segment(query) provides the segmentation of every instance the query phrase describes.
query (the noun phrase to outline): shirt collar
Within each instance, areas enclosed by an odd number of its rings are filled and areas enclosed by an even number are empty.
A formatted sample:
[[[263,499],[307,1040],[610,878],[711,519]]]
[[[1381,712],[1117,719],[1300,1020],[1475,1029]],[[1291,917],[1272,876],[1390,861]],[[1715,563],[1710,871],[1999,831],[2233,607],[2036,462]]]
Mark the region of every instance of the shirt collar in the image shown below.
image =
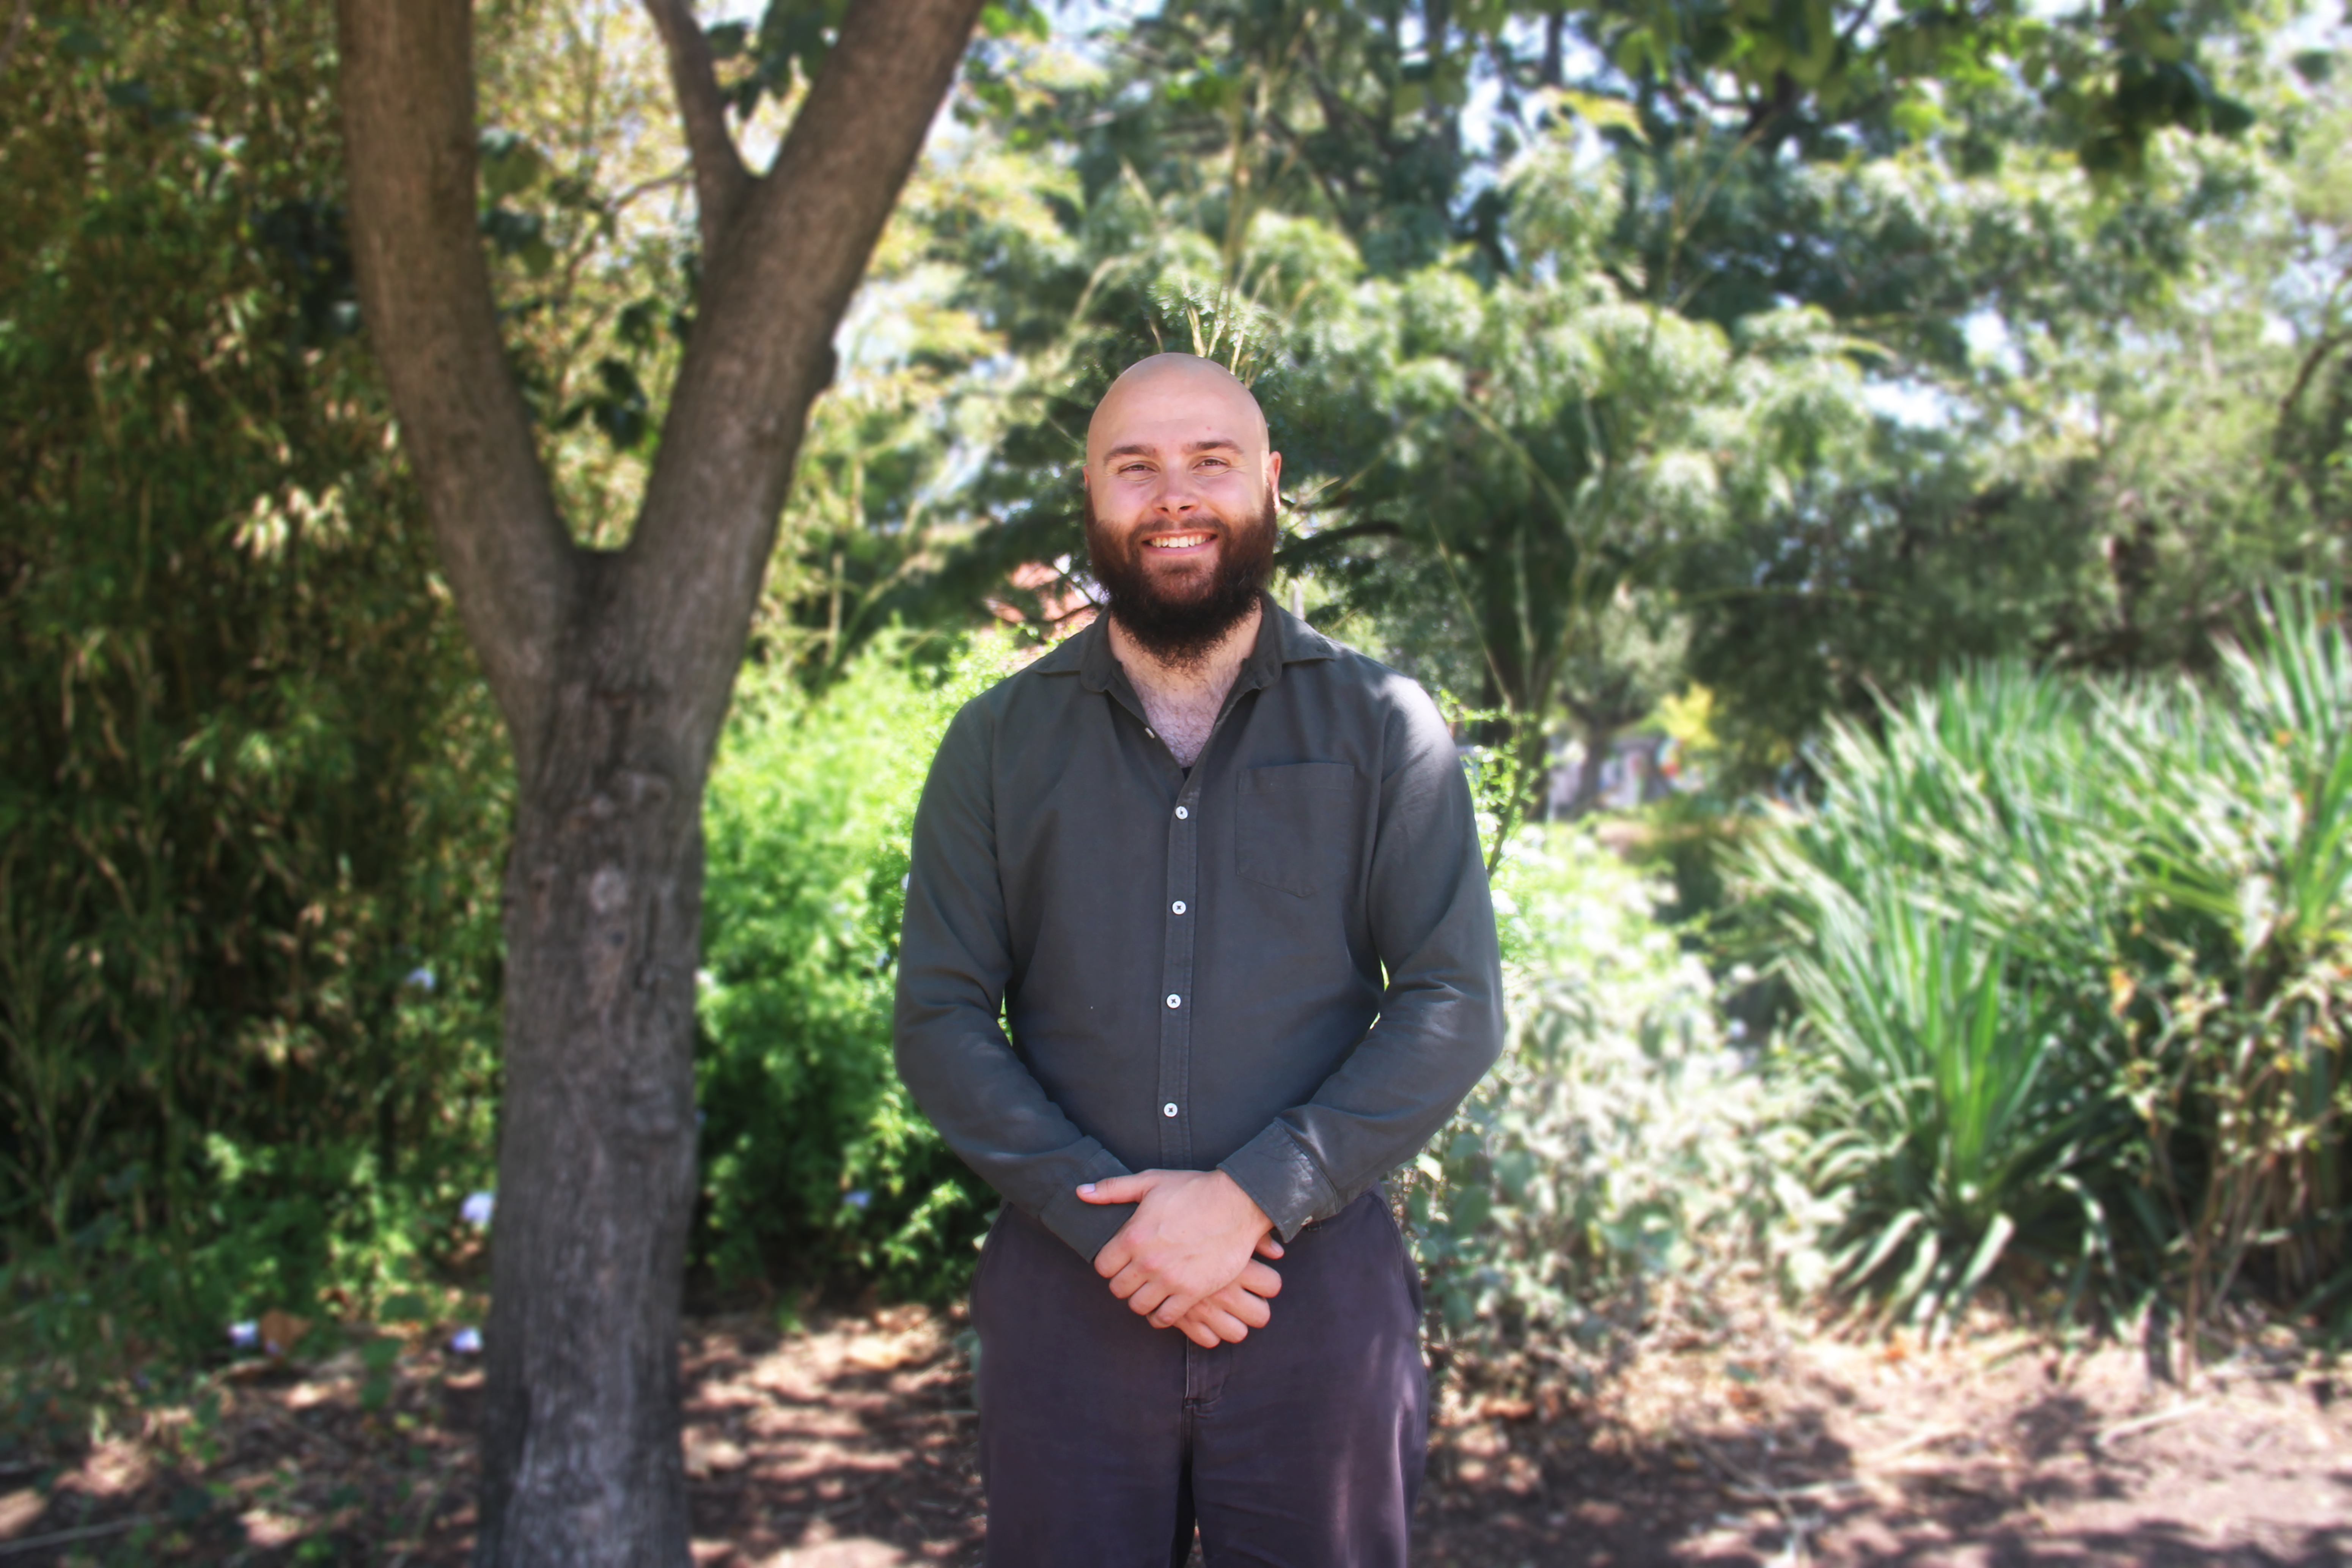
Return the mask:
[[[1282,607],[1268,594],[1260,593],[1261,620],[1255,646],[1236,681],[1246,690],[1274,685],[1286,665],[1337,658],[1339,647]],[[1108,691],[1118,668],[1110,646],[1107,614],[1098,616],[1086,627],[1059,645],[1031,666],[1040,674],[1078,674],[1085,689],[1097,692]]]

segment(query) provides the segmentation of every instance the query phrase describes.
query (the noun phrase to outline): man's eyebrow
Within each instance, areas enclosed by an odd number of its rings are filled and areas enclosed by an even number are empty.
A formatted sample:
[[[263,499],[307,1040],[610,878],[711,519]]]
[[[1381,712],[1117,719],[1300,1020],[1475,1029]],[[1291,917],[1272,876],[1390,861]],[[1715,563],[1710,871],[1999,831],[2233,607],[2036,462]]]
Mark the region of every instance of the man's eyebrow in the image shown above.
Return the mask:
[[[1188,443],[1182,449],[1186,453],[1196,454],[1206,451],[1223,449],[1241,450],[1239,440],[1224,437],[1210,437]],[[1145,444],[1129,443],[1111,447],[1104,454],[1107,459],[1125,456],[1150,457],[1156,454],[1157,448]]]

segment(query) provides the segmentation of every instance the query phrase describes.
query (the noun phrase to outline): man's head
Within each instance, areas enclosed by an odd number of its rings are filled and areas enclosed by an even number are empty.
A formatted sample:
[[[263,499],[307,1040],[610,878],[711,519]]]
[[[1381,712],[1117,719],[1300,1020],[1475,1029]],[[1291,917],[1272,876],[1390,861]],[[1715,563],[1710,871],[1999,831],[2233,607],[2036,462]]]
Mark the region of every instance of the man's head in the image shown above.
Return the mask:
[[[1148,652],[1171,665],[1196,663],[1248,614],[1271,571],[1281,458],[1271,450],[1265,416],[1250,392],[1223,367],[1192,354],[1162,353],[1140,361],[1119,375],[1097,407],[1088,429],[1085,474],[1087,534],[1092,572],[1107,594],[1110,614]]]

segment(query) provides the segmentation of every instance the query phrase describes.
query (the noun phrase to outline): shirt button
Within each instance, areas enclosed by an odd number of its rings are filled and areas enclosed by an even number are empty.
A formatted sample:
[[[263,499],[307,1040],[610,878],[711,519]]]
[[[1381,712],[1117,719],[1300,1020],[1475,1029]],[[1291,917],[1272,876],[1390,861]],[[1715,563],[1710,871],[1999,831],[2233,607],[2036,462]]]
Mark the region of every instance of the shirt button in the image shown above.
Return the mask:
[[[1183,900],[1180,900],[1174,901],[1171,906],[1172,912],[1177,915],[1182,915],[1186,912],[1187,905]]]
[[[1171,1009],[1179,1007],[1181,1000],[1180,994],[1171,993],[1166,996],[1166,1005]]]
[[[1161,1109],[1163,1117],[1171,1119],[1179,1115],[1179,1106],[1174,1102],[1166,1102]]]
[[[1156,731],[1147,728],[1146,733],[1148,738],[1157,738],[1156,734]]]
[[[1175,816],[1180,820],[1187,819],[1189,816],[1188,808],[1180,805],[1175,810]]]

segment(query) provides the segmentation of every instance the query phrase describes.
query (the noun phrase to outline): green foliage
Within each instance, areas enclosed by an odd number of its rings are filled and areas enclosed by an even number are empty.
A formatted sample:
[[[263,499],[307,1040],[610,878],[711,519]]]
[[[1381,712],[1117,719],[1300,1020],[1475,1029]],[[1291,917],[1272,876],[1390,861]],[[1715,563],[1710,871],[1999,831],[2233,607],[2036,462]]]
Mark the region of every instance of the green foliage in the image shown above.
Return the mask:
[[[974,133],[1042,202],[977,184],[921,213],[938,259],[962,278],[953,299],[1005,338],[1018,374],[989,364],[992,448],[908,579],[972,598],[1013,563],[1078,559],[1074,462],[1087,406],[1119,366],[1162,347],[1209,353],[1254,382],[1286,460],[1283,567],[1314,614],[1426,680],[1507,710],[1523,748],[1572,726],[1591,753],[1689,679],[1719,693],[1727,786],[1774,782],[1826,720],[1965,659],[2013,654],[2091,668],[2210,668],[2217,637],[2260,584],[2337,569],[2344,308],[2340,107],[2250,55],[2231,55],[2221,92],[2261,106],[2263,132],[2235,139],[2133,130],[2130,181],[2087,178],[2085,125],[2102,49],[2150,50],[2195,75],[2190,36],[2245,21],[2220,12],[2107,34],[2086,18],[1986,21],[1975,42],[1883,55],[1911,21],[1849,37],[1828,75],[1757,86],[1745,48],[1780,24],[1717,16],[1703,43],[1665,13],[1563,12],[1594,48],[1578,82],[1538,74],[1496,14],[1241,8],[1202,0],[1104,30],[1093,66],[1047,49],[988,53]],[[1491,145],[1475,146],[1459,105],[1482,76],[1501,92]],[[1670,64],[1615,51],[1652,26],[1683,39]]]
[[[1620,203],[1616,181],[1566,133],[1544,137],[1499,173],[1477,244],[1445,244],[1443,227],[1409,250],[1350,220],[1345,185],[1303,184],[1294,158],[1338,159],[1320,142],[1296,150],[1296,128],[1268,106],[1294,96],[1332,126],[1301,74],[1346,83],[1373,123],[1411,122],[1374,66],[1390,46],[1366,19],[1255,21],[1208,11],[1171,13],[1120,41],[1120,52],[1146,69],[1175,31],[1230,38],[1244,55],[1219,71],[1243,84],[1222,119],[1192,100],[1131,100],[1113,76],[1047,81],[1039,93],[1069,121],[1108,121],[1101,133],[1076,135],[1076,188],[1061,192],[1050,229],[962,223],[944,247],[971,273],[971,296],[1024,353],[1023,375],[1005,395],[996,461],[976,475],[966,502],[987,520],[961,546],[990,567],[1074,556],[1080,539],[1071,472],[1087,405],[1123,364],[1160,348],[1188,349],[1223,361],[1254,384],[1285,457],[1286,536],[1277,563],[1312,595],[1325,624],[1343,623],[1416,676],[1507,712],[1493,736],[1521,747],[1529,773],[1560,705],[1605,741],[1676,684],[1684,630],[1669,593],[1689,552],[1734,530],[1749,538],[1788,526],[1809,474],[1842,472],[1868,426],[1853,344],[1818,310],[1764,310],[1733,324],[1695,320],[1631,283],[1604,258]],[[1040,318],[1039,300],[1067,300],[1060,319]]]
[[[1583,1377],[1677,1292],[1700,1297],[1737,1278],[1808,1288],[1821,1278],[1811,1243],[1817,1205],[1794,1175],[1801,1141],[1785,1088],[1766,1080],[1725,1030],[1707,966],[1651,912],[1665,889],[1580,829],[1531,829],[1515,841],[1496,879],[1510,1009],[1510,1046],[1504,1061],[1402,1178],[1402,1194],[1451,1358],[1484,1379]]]
[[[2074,1266],[2075,1288],[2113,1250],[2105,1205],[2078,1173],[2109,1176],[2129,1122],[2112,1090],[2117,1065],[2099,1051],[2069,1050],[2058,1011],[2013,972],[2008,952],[1965,917],[1937,917],[1876,877],[1860,900],[1833,884],[1819,889],[1813,950],[1790,953],[1785,973],[1804,1019],[1805,1079],[1819,1092],[1818,1135],[1801,1163],[1816,1187],[1846,1198],[1845,1245],[1832,1257],[1833,1286],[1882,1289],[1889,1313],[1905,1309],[1938,1327],[1952,1319],[2008,1251]]]
[[[1885,708],[1883,736],[1841,724],[1817,763],[1827,795],[1816,812],[1783,815],[1741,851],[1742,889],[1801,1009],[1782,1057],[1816,1104],[1810,1177],[1843,1212],[1839,1279],[1924,1322],[1946,1322],[2005,1261],[2013,1284],[2064,1280],[2069,1300],[2094,1282],[2111,1299],[2167,1287],[2200,1322],[2249,1267],[2284,1300],[2340,1289],[2347,1185],[2336,1148],[2352,1099],[2343,1068],[2351,1020],[2352,659],[2331,606],[2309,595],[2284,599],[2227,658],[2223,693],[2187,681],[2074,681],[2000,667],[1979,669]]]
[[[2015,146],[2000,166],[1970,172],[1933,143],[1853,166],[1732,167],[1678,257],[1691,312],[1725,320],[1781,293],[1811,301],[1884,351],[1870,363],[1876,391],[1904,399],[1900,416],[1881,419],[1862,461],[1806,475],[1787,512],[1730,530],[1689,553],[1675,584],[1692,620],[1687,672],[1718,695],[1732,772],[1748,784],[1771,778],[1831,713],[1872,714],[1875,693],[1908,688],[1963,660],[2023,656],[2047,667],[2110,670],[2213,669],[2220,644],[2265,583],[2335,579],[2345,571],[2340,483],[2352,244],[2330,172],[2346,164],[2346,110],[2336,98],[2260,77],[2267,133],[2235,143],[2160,137],[2133,184],[2101,191],[2048,150]],[[1625,236],[1650,266],[1663,262],[1664,239],[1640,228]]]
[[[991,1199],[908,1110],[887,1066],[888,983],[908,811],[940,722],[993,658],[941,654],[992,600],[1035,613],[1079,544],[1068,461],[1108,374],[1152,347],[1198,347],[1255,378],[1290,464],[1284,591],[1433,683],[1475,695],[1481,806],[1514,914],[1515,1056],[1423,1173],[1426,1242],[1458,1343],[1497,1365],[1696,1269],[1805,1265],[1782,1121],[1812,1105],[1815,1175],[1847,1198],[1843,1277],[1900,1299],[1932,1314],[2036,1256],[2059,1271],[2342,1296],[2341,1046],[2340,659],[2301,622],[2250,663],[2215,650],[2256,584],[2340,570],[2347,473],[2346,110],[2317,61],[2274,80],[2259,49],[2198,51],[2246,24],[2238,7],[1856,17],[1853,6],[1319,7],[1186,0],[1109,26],[1082,58],[1016,0],[990,7],[955,107],[963,132],[928,158],[884,244],[808,438],[711,808],[701,1074],[708,1187],[695,1256],[716,1273],[951,1292]],[[331,16],[306,0],[109,9],[72,0],[31,17],[5,65],[0,343],[0,1319],[23,1390],[46,1392],[269,1306],[349,1312],[471,1252],[454,1214],[490,1158],[506,764],[358,345],[332,142]],[[700,259],[659,50],[638,10],[504,0],[481,6],[482,226],[509,348],[564,512],[596,546],[625,541],[693,309]],[[2236,694],[2019,684],[1831,741],[1832,805],[1813,826],[1765,829],[1761,867],[1808,1021],[1778,1084],[1745,1073],[1639,880],[1577,840],[1506,851],[1559,731],[1600,743],[1696,675],[1712,689],[1725,778],[1766,777],[1832,716],[1977,654],[2070,666],[2220,671]],[[754,141],[802,100],[845,13],[838,0],[782,0],[711,35],[722,88]],[[1931,428],[1869,412],[1890,386],[1930,400]],[[1702,854],[1671,847],[1687,904],[1714,902]],[[1476,146],[1465,108],[1491,86],[1498,136]]]
[[[2140,1054],[2127,1084],[2155,1147],[2156,1167],[2185,1237],[2189,1319],[2224,1298],[2242,1268],[2258,1262],[2279,1292],[2341,1300],[2352,1288],[2345,1226],[2352,1218],[2352,1177],[2340,1149],[2352,1109],[2352,653],[2336,603],[2310,594],[2267,609],[2252,644],[2226,651],[2224,698],[2191,694],[2174,708],[2137,692],[2116,706],[2118,761],[2155,783],[2137,821],[2140,935],[2163,970],[2117,981],[2117,1005],[2133,1021]]]
[[[11,237],[0,268],[0,1337],[27,1349],[15,1373],[64,1387],[76,1352],[217,1346],[226,1321],[271,1305],[312,1314],[325,1290],[360,1303],[454,1239],[456,1199],[487,1167],[492,1108],[503,754],[452,618],[430,586],[430,546],[352,324],[333,169],[308,122],[331,63],[331,19],[310,6],[266,5],[142,11],[78,8],[43,23],[12,76],[0,221]]]
[[[2238,38],[2259,26],[2264,15],[2250,5],[2122,4],[2068,11],[2004,3],[1959,11],[1918,5],[1887,16],[1852,0],[1812,0],[1769,5],[1656,4],[1654,0],[1588,0],[1561,13],[1577,36],[1616,78],[1666,115],[1745,123],[1748,138],[1772,147],[1793,142],[1816,158],[1948,129],[1998,137],[2023,99],[2086,171],[2107,177],[2137,172],[2156,134],[2172,128],[2234,136],[2254,122],[2254,110],[2215,81],[2216,60],[2200,53],[2200,43]]]
[[[815,1285],[873,1282],[896,1294],[939,1300],[961,1290],[995,1198],[940,1142],[908,1100],[892,1065],[890,1024],[897,945],[913,810],[937,742],[960,703],[1007,671],[1001,645],[988,638],[957,659],[943,680],[873,650],[820,698],[809,698],[782,665],[747,668],[706,803],[707,870],[698,1075],[705,1189],[698,1257],[725,1284],[772,1277]]]

